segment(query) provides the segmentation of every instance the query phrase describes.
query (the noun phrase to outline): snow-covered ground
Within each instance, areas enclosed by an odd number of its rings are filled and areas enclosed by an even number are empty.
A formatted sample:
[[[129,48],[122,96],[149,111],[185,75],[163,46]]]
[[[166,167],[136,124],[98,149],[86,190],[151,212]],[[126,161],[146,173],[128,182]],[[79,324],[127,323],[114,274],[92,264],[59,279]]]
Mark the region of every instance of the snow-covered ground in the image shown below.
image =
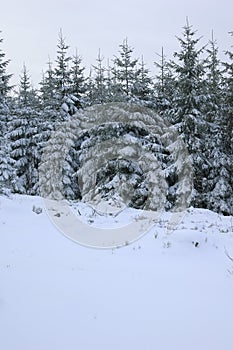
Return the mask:
[[[0,197],[0,349],[7,350],[94,350],[130,350],[192,350],[220,350],[233,348],[233,261],[229,258],[233,256],[233,218],[221,216],[210,211],[193,209],[188,210],[174,232],[167,234],[165,216],[141,239],[120,249],[101,250],[84,247],[68,239],[58,231],[49,219],[44,209],[39,215],[32,208],[43,208],[43,202],[39,197],[13,196],[12,198]],[[92,211],[81,210],[82,221],[93,222]],[[127,222],[124,214],[122,220],[118,218],[118,226]]]

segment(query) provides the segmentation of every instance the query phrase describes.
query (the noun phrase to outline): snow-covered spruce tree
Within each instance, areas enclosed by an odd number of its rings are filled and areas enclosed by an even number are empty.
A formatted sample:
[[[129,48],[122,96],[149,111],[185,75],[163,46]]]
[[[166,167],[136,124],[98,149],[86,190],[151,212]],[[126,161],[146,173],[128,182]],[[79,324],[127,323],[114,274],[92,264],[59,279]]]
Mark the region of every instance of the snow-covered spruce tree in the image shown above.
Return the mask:
[[[2,102],[7,98],[8,94],[12,89],[12,86],[9,85],[9,80],[11,79],[12,75],[7,73],[7,67],[10,61],[9,59],[5,59],[5,54],[1,48],[0,50],[0,101]],[[0,44],[4,43],[3,42],[3,40],[1,37],[0,39]],[[1,34],[1,30],[0,32]]]
[[[224,106],[225,118],[224,123],[225,143],[225,147],[228,152],[228,154],[233,154],[233,52],[229,50],[225,52],[228,59],[228,61],[223,63],[225,68],[224,73],[225,73],[224,86]],[[233,32],[230,32],[230,34],[233,38]]]
[[[9,145],[7,136],[8,128],[8,123],[10,116],[10,101],[9,94],[12,89],[12,86],[10,86],[9,82],[12,75],[7,73],[7,68],[10,61],[5,58],[5,54],[0,47],[0,193],[5,193],[12,188],[14,180],[14,173],[13,162],[10,156],[9,151]],[[1,45],[4,39],[0,38],[0,43]]]
[[[142,57],[140,62],[138,62],[137,72],[135,75],[135,81],[132,88],[132,101],[140,103],[141,105],[153,107],[153,97],[152,80],[149,74],[149,70],[146,67],[143,57]]]
[[[40,123],[38,123],[37,143],[38,147],[37,149],[39,162],[40,163],[43,152],[43,148],[45,147],[47,142],[51,136],[52,131],[55,130],[56,126],[61,119],[60,114],[60,107],[58,110],[55,78],[55,74],[53,69],[51,60],[49,59],[47,71],[43,75],[42,80],[40,83],[39,98],[40,96],[40,105],[41,107],[39,111],[39,115]]]
[[[104,58],[101,54],[99,49],[99,51],[98,56],[96,60],[96,65],[92,65],[91,73],[89,77],[88,88],[88,95],[89,105],[100,104],[107,102],[108,102],[108,89],[106,73],[106,69],[103,65],[103,62]]]
[[[31,87],[30,79],[25,63],[23,66],[22,74],[20,78],[20,82],[18,96],[18,104],[21,106],[27,106],[31,105],[31,101],[30,97]]]
[[[112,69],[112,73],[114,78],[114,88],[118,95],[116,98],[125,101],[129,100],[131,98],[134,87],[137,81],[137,77],[139,73],[136,67],[137,67],[138,59],[132,59],[133,50],[128,44],[127,38],[123,42],[120,46],[119,56],[115,57],[113,61],[114,65]]]
[[[5,54],[1,48],[0,49],[0,136],[2,139],[5,135],[7,130],[7,117],[9,114],[9,93],[12,89],[12,86],[9,85],[9,81],[12,76],[12,74],[8,74],[7,71],[7,67],[10,61],[11,60],[5,59]],[[3,40],[4,39],[0,38],[0,44],[2,44]]]
[[[56,90],[55,78],[55,74],[53,69],[52,67],[52,63],[49,58],[48,67],[48,68],[45,73],[43,71],[42,76],[42,80],[40,83],[40,99],[41,109],[43,112],[44,117],[46,121],[50,121],[52,123],[56,122],[58,118],[59,109],[58,108]]]
[[[58,126],[56,127],[60,130],[59,132],[64,134],[65,142],[68,147],[69,145],[67,155],[64,160],[63,169],[62,179],[63,185],[63,194],[66,198],[71,199],[75,199],[79,198],[79,193],[77,177],[77,157],[73,142],[74,135],[69,131],[72,127],[73,117],[67,129],[64,125]],[[86,80],[84,76],[84,69],[81,65],[81,58],[76,54],[73,59],[73,65],[71,68],[71,79],[72,81],[71,85],[72,93],[75,98],[75,108],[80,111],[88,102],[86,96],[85,97],[87,88],[86,84]]]
[[[218,57],[218,48],[216,40],[215,40],[212,31],[212,37],[206,50],[207,54],[207,57],[205,61],[205,69],[206,75],[205,79],[206,87],[206,95],[205,112],[206,118],[208,122],[218,124],[221,122],[222,102],[223,91],[222,90],[222,82],[223,76],[221,67],[221,63]]]
[[[207,123],[207,131],[204,136],[205,146],[204,150],[206,162],[203,173],[202,184],[202,206],[212,210],[226,214],[230,214],[229,199],[232,196],[230,186],[229,160],[224,148],[224,137],[222,127],[224,119],[223,102],[223,96],[222,81],[223,77],[220,62],[218,58],[218,48],[212,32],[212,37],[206,50],[208,55],[205,62],[205,69],[206,73],[205,78],[205,95],[206,99],[203,110]]]
[[[57,109],[60,113],[61,120],[66,120],[77,111],[76,102],[77,104],[78,98],[74,94],[72,83],[71,72],[70,67],[70,63],[72,59],[67,53],[69,46],[65,42],[65,38],[64,38],[61,30],[60,29],[57,47],[57,52],[56,65],[54,71],[54,75],[56,98],[56,103]]]
[[[177,60],[170,63],[173,70],[175,79],[175,94],[172,103],[172,108],[169,112],[170,116],[170,120],[178,129],[181,133],[189,151],[192,156],[195,175],[194,176],[194,185],[196,192],[192,203],[197,206],[203,206],[202,199],[203,183],[202,182],[206,165],[205,152],[205,137],[207,130],[207,125],[203,111],[203,107],[205,103],[205,91],[203,87],[204,67],[204,61],[200,58],[205,47],[198,48],[196,47],[200,40],[200,38],[195,38],[196,33],[189,24],[187,19],[182,38],[178,38],[181,48],[180,52],[175,52],[174,56]]]
[[[228,61],[223,63],[224,67],[224,92],[223,96],[224,100],[223,112],[224,110],[221,126],[222,131],[223,135],[223,145],[224,153],[226,154],[228,163],[228,167],[226,167],[227,171],[224,174],[230,186],[230,189],[223,186],[218,189],[227,196],[227,203],[228,203],[227,207],[230,208],[230,213],[233,214],[233,180],[232,176],[233,170],[233,52],[227,49],[226,54]],[[233,32],[228,33],[233,37]]]
[[[108,103],[115,102],[125,100],[125,96],[122,95],[122,92],[120,87],[118,83],[117,84],[116,71],[116,64],[113,64],[113,67],[111,67],[110,62],[110,60],[108,59],[106,71],[106,94],[105,99],[106,97],[106,102],[110,102]]]
[[[37,194],[38,175],[37,170],[39,160],[38,159],[38,154],[37,150],[38,146],[37,142],[38,126],[39,122],[38,105],[35,105],[36,98],[32,89],[29,76],[25,65],[24,65],[20,81],[19,90],[15,102],[15,106],[12,110],[11,120],[9,122],[8,138],[10,143],[10,153],[11,157],[14,161],[14,165],[16,173],[15,187],[14,190],[19,193],[26,194]]]
[[[40,194],[44,197],[55,199],[67,198],[70,199],[78,199],[79,197],[77,175],[76,173],[77,169],[77,163],[76,154],[74,148],[74,140],[77,136],[77,127],[75,118],[70,118],[70,119],[62,123],[62,125],[57,124],[56,130],[52,131],[51,137],[45,145],[43,151],[39,168],[39,178]]]
[[[86,82],[86,77],[85,79],[84,72],[85,68],[83,67],[82,66],[82,60],[80,56],[78,54],[76,49],[76,52],[72,59],[72,64],[70,69],[71,87],[71,92],[74,97],[74,103],[76,108],[79,109],[84,107],[85,105]]]
[[[14,164],[14,160],[11,158],[9,149],[9,145],[7,139],[6,139],[2,141],[0,148],[0,194],[8,194],[8,192],[13,190],[15,186],[15,177],[16,179]]]
[[[71,116],[84,106],[86,102],[84,98],[86,87],[84,75],[84,69],[81,65],[81,59],[77,54],[72,58],[67,54],[68,46],[66,43],[61,31],[60,31],[59,35],[56,65],[54,71],[53,80],[55,84],[55,93],[58,115],[52,135],[56,134],[59,140],[61,139],[66,141],[70,131],[64,127],[64,121],[69,121]],[[73,191],[76,189],[72,188],[73,183],[66,175],[67,172],[72,172],[73,167],[72,158],[67,156],[65,162],[62,166],[63,176],[63,191],[67,198],[74,198]],[[51,144],[52,151],[47,154],[49,158],[48,161],[52,163],[56,164],[59,153],[56,152],[57,142]],[[47,194],[53,196],[51,193],[54,193],[55,189],[51,189],[47,188]],[[62,144],[58,146],[62,148]],[[42,190],[46,187],[42,186]],[[42,153],[42,159],[44,156]],[[42,165],[41,169],[43,169]]]
[[[169,113],[167,113],[172,106],[172,102],[174,97],[175,90],[174,81],[175,80],[172,73],[172,70],[165,56],[163,46],[160,54],[158,54],[159,60],[154,63],[158,71],[155,77],[154,89],[155,107],[158,113],[164,115],[168,114],[169,119]]]

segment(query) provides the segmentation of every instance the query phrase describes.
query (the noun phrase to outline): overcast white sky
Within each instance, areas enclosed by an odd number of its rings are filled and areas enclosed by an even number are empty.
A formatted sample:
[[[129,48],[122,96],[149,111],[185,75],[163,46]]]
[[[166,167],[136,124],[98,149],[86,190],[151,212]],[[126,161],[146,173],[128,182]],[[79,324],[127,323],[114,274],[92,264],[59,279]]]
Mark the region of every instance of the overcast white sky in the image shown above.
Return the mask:
[[[94,63],[100,48],[105,58],[112,58],[118,51],[120,44],[127,35],[130,46],[134,47],[135,56],[140,58],[143,53],[145,61],[153,74],[153,63],[156,59],[156,52],[160,52],[162,45],[169,59],[173,52],[179,48],[176,36],[181,36],[186,17],[189,16],[189,21],[198,32],[198,36],[203,36],[201,43],[205,44],[211,36],[211,32],[213,28],[221,52],[230,48],[232,40],[228,32],[233,30],[233,0],[115,0],[36,0],[0,0],[0,28],[4,43],[2,47],[11,62],[8,71],[15,73],[14,82],[18,82],[24,61],[35,84],[40,80],[42,69],[46,69],[49,55],[53,61],[56,55],[56,48],[59,29],[62,28],[67,43],[70,47],[70,54],[74,53],[76,48],[83,59],[83,63],[87,68]]]

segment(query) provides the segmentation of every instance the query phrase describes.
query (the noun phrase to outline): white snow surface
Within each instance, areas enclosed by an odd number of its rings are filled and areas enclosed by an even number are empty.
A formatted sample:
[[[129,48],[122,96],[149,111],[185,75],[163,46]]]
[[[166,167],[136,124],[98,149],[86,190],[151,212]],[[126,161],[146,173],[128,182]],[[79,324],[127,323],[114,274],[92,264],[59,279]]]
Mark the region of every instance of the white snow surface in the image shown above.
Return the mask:
[[[7,350],[94,350],[156,350],[220,350],[233,348],[233,259],[233,218],[221,216],[208,210],[190,209],[186,211],[176,230],[169,234],[166,230],[166,213],[161,217],[159,222],[141,239],[120,249],[108,250],[86,248],[70,240],[60,233],[50,221],[43,207],[42,198],[16,195],[11,198],[0,196],[0,349]],[[80,212],[83,221],[89,223],[95,221],[100,226],[106,224],[106,217],[94,217],[91,209],[80,203]],[[117,218],[116,226],[125,225],[132,215],[137,215],[138,210],[126,209]],[[114,224],[112,217],[107,224]]]

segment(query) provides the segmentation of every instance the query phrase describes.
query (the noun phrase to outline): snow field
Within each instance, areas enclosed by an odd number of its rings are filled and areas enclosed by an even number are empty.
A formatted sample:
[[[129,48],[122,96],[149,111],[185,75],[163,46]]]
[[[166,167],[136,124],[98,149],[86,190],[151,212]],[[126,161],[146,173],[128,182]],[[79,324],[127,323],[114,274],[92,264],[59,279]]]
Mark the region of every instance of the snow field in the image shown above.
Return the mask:
[[[115,349],[206,350],[231,349],[233,342],[232,326],[233,322],[233,262],[227,255],[233,256],[233,248],[232,217],[224,217],[207,210],[188,209],[175,232],[168,235],[165,229],[167,214],[163,215],[158,223],[142,238],[134,243],[119,249],[102,250],[87,248],[76,244],[62,235],[49,220],[45,212],[41,198],[17,195],[10,198],[0,196],[0,347],[5,350],[16,350]],[[104,224],[104,218],[94,217],[88,208],[80,203],[80,210],[83,222],[93,220],[100,226]],[[128,210],[117,217],[118,225],[126,223],[138,211]],[[32,206],[43,209],[41,214],[35,214]]]

